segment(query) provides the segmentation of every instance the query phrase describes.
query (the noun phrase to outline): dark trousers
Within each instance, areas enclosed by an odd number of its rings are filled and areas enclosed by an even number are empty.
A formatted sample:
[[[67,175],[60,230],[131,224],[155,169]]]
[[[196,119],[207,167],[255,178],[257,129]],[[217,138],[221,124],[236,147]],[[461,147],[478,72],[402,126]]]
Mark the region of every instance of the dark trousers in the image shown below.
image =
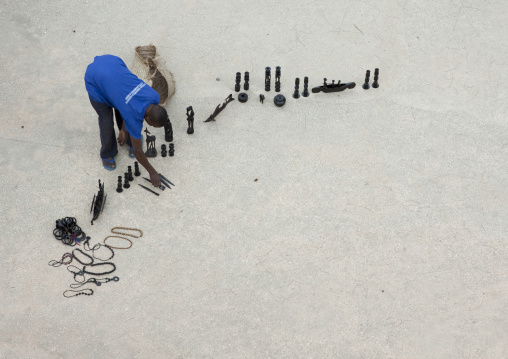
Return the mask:
[[[110,107],[106,104],[95,101],[89,98],[92,105],[98,115],[98,120],[100,132],[101,146],[100,155],[102,159],[116,156],[118,154],[116,134],[115,131],[113,117],[113,109],[115,115],[116,123],[119,130],[122,130],[123,120],[119,111]],[[130,135],[127,140],[127,144],[132,147]]]

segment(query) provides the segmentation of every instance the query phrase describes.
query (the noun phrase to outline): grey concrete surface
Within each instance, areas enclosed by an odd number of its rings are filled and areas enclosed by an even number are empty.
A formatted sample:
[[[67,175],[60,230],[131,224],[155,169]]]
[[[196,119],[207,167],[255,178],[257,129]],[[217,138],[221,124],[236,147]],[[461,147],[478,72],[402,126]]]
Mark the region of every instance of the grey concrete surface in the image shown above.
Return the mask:
[[[508,198],[507,49],[507,2],[502,0],[472,1],[375,1],[371,0],[267,1],[13,1],[1,0],[0,5],[0,103],[3,115],[0,130],[0,177],[2,200],[0,219],[0,358],[508,358],[507,202]],[[175,133],[176,157],[154,159],[151,163],[177,185],[157,198],[136,186],[119,195],[115,192],[116,178],[131,162],[124,147],[117,158],[118,170],[109,173],[100,166],[97,118],[84,90],[84,70],[97,54],[112,53],[131,63],[136,45],[155,44],[176,78],[176,93],[167,106]],[[96,294],[67,299],[61,295],[74,280],[65,267],[53,268],[46,264],[69,250],[51,236],[56,219],[73,215],[95,244],[101,242],[115,225],[140,228],[144,233],[129,250],[117,250],[114,260],[120,281],[93,288]],[[309,76],[311,86],[319,85],[323,78],[357,82],[357,88],[338,94],[319,94],[292,100],[294,78]],[[245,104],[233,101],[214,123],[202,123],[233,89],[235,72],[251,71],[250,100]],[[272,105],[273,87],[263,105],[256,99],[263,90],[264,66],[282,66],[282,93],[288,98],[285,108]],[[99,220],[91,227],[89,209],[99,178],[106,183],[107,205]],[[380,89],[361,89],[366,70],[380,67]],[[191,104],[196,112],[195,135],[186,135],[185,108]],[[153,128],[159,149],[164,131]]]

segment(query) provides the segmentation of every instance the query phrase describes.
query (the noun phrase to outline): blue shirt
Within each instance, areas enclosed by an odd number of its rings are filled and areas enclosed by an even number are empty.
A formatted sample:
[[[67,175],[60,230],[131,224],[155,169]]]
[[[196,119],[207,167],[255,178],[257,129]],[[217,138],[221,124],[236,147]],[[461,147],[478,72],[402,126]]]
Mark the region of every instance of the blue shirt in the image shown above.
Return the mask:
[[[113,108],[118,109],[125,123],[125,127],[128,132],[133,138],[137,139],[141,138],[141,134],[146,108],[151,104],[158,104],[160,100],[159,94],[129,70],[123,60],[116,56],[110,55],[105,55],[101,56],[96,56],[93,63],[88,66],[84,77],[86,89],[91,99],[97,102],[104,103]]]

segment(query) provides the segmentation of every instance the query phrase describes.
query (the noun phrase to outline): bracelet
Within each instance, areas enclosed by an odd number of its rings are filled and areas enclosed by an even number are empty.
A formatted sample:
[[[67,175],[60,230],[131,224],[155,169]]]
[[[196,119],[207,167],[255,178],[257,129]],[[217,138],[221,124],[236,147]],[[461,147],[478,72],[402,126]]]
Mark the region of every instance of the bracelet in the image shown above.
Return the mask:
[[[118,236],[109,236],[105,238],[103,242],[104,244],[105,245],[111,248],[118,249],[127,249],[131,248],[133,244],[132,241],[126,238]],[[106,240],[109,238],[119,238],[127,241],[131,244],[127,247],[118,247],[112,246],[106,243]]]
[[[124,235],[129,236],[135,238],[139,238],[143,236],[143,232],[141,230],[133,228],[121,227],[115,227],[111,229],[111,232],[115,234]],[[118,229],[133,231],[136,231],[140,233],[140,235],[138,236],[131,234],[114,231]]]

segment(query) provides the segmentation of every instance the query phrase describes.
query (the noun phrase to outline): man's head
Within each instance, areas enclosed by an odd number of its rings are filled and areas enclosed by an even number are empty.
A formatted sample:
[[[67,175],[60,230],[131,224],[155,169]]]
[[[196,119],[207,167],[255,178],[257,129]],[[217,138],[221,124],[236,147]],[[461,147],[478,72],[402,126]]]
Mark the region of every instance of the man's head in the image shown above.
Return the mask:
[[[150,126],[157,127],[162,127],[167,123],[168,119],[168,115],[166,110],[164,107],[157,105],[152,104],[150,105],[149,105],[145,113],[145,120]]]

